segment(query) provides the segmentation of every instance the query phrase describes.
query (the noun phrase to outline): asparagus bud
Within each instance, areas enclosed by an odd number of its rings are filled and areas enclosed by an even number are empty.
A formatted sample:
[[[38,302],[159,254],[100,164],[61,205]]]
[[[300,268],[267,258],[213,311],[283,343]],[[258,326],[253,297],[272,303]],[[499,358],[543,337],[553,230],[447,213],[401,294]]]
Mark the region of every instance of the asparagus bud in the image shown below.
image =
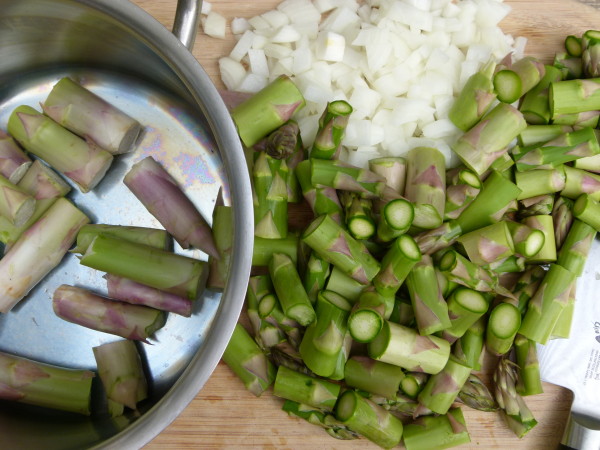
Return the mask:
[[[166,321],[166,316],[163,312],[148,307],[115,301],[95,294],[82,288],[66,285],[61,285],[54,292],[52,301],[53,309],[57,316],[67,321],[81,325],[85,327],[123,337],[129,339],[145,341],[159,329],[163,327]]]
[[[12,137],[0,130],[0,175],[6,178],[12,183],[17,184],[32,164],[31,160],[16,143]]]
[[[50,166],[72,180],[84,193],[93,189],[101,181],[112,162],[113,156],[93,143],[87,142],[29,106],[19,106],[12,113],[8,121],[8,131],[25,149],[47,162]]]
[[[353,110],[352,106],[344,100],[338,100],[328,103],[319,120],[319,127],[310,154],[310,158],[331,159],[337,157],[345,132],[349,117]]]
[[[132,151],[135,142],[142,129],[140,123],[116,107],[69,78],[63,78],[56,83],[42,106],[44,113],[72,132],[80,136],[93,141],[102,148],[113,154],[118,154]]]
[[[89,218],[64,198],[60,198],[26,231],[19,238],[4,257],[0,261],[0,312],[7,313],[16,304],[53,269],[58,265],[73,243],[80,228],[89,222]]]
[[[474,409],[482,411],[489,412],[498,410],[498,405],[490,391],[477,375],[471,373],[458,395],[456,400]]]
[[[92,380],[95,373],[87,370],[81,370],[69,369],[50,365],[1,352],[0,354],[0,398],[13,401],[66,411],[72,412],[89,416],[91,412],[90,407]]]
[[[182,248],[186,249],[192,246],[197,248],[218,259],[219,254],[214,242],[210,227],[191,201],[180,188],[177,183],[165,169],[151,157],[146,157],[132,166],[124,178],[124,183],[133,193],[154,217],[158,220],[168,233],[172,235]]]
[[[147,398],[148,394],[148,388],[142,365],[141,359],[133,340],[119,340],[93,347],[93,351],[96,361],[99,375],[109,400],[126,406],[131,409],[137,410],[137,403]]]

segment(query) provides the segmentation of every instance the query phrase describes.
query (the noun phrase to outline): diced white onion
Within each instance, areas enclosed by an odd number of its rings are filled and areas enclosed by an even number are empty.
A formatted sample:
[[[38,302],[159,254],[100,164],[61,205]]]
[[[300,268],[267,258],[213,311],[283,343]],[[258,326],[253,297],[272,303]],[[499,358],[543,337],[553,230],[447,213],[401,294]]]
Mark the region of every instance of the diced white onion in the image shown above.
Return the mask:
[[[251,26],[246,18],[234,18],[231,22],[230,26],[232,34],[237,35],[241,34],[251,29]],[[204,1],[203,4],[204,6]]]
[[[212,37],[221,39],[225,38],[226,25],[226,21],[225,17],[213,11],[210,11],[203,21],[203,29],[206,34]]]
[[[201,5],[201,14],[203,15],[207,15],[211,12],[212,6],[213,5],[209,2],[204,0]]]
[[[450,149],[460,133],[448,118],[448,111],[468,78],[490,60],[498,61],[511,52],[515,60],[523,56],[526,40],[505,35],[498,25],[511,8],[501,0],[283,0],[276,9],[246,20],[238,18],[231,31],[240,36],[229,57],[219,62],[226,87],[254,91],[281,74],[290,75],[306,99],[306,106],[296,114],[304,144],[311,145],[318,127],[318,121],[327,103],[335,99],[345,99],[354,107],[343,142],[345,158],[363,166],[370,157],[390,155],[401,156],[415,146],[434,146],[444,153],[450,168],[459,161]]]

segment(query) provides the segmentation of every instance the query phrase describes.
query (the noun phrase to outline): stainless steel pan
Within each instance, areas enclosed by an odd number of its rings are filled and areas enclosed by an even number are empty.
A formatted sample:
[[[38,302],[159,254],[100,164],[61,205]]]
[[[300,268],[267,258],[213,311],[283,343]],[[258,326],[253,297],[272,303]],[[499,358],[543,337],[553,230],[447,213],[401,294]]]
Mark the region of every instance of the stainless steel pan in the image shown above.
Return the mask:
[[[219,188],[224,187],[225,199],[235,210],[234,255],[227,286],[223,294],[209,291],[196,304],[191,319],[172,315],[151,344],[140,346],[151,381],[151,398],[141,405],[141,416],[128,415],[114,420],[97,412],[88,418],[0,401],[0,449],[66,449],[91,447],[138,448],[151,439],[176,417],[206,382],[222,354],[241,309],[251,261],[252,211],[249,179],[236,130],[217,92],[209,78],[189,51],[196,33],[200,1],[179,1],[175,23],[176,37],[145,12],[127,1],[99,0],[0,0],[0,128],[5,130],[7,118],[14,107],[25,103],[37,108],[59,77],[71,76],[139,120],[146,128],[134,153],[118,157],[109,174],[93,192],[81,195],[75,187],[69,197],[98,223],[159,226],[121,182],[131,164],[150,154],[164,164],[209,221]],[[62,366],[95,369],[92,346],[117,339],[110,335],[89,330],[57,318],[52,311],[50,299],[54,288],[63,282],[106,292],[101,274],[79,265],[75,255],[70,255],[10,313],[0,316],[0,350]],[[198,250],[186,253],[206,260]],[[102,403],[96,391],[93,402]]]

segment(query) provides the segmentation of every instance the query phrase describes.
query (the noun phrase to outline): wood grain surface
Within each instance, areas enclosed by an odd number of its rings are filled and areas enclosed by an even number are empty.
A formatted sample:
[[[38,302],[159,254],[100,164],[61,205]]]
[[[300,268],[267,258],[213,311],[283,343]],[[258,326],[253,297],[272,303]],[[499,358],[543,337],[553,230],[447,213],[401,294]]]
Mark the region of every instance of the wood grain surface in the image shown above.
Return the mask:
[[[146,446],[147,449],[254,448],[303,449],[374,449],[378,447],[363,439],[355,441],[336,441],[321,430],[298,419],[289,417],[281,409],[282,401],[268,392],[258,399],[245,390],[240,382],[224,364],[220,363],[205,386],[176,420]],[[550,61],[556,51],[560,50],[564,36],[600,26],[600,12],[591,6],[600,6],[600,0],[584,0],[587,5],[571,0],[511,0],[506,2],[514,9],[501,25],[504,31],[515,36],[524,36],[528,38],[527,54]],[[540,424],[520,441],[506,428],[498,414],[479,412],[463,407],[472,442],[460,448],[467,449],[555,449],[562,434],[572,399],[570,392],[552,385],[544,384],[545,393],[527,398],[527,402]],[[217,85],[223,87],[218,77],[217,58],[229,53],[235,42],[228,29],[226,40],[210,38],[199,31],[193,53]],[[212,0],[212,8],[230,20],[235,17],[251,17],[273,8],[279,2],[275,0],[242,1],[238,0]],[[172,26],[176,0],[133,0],[170,30]]]

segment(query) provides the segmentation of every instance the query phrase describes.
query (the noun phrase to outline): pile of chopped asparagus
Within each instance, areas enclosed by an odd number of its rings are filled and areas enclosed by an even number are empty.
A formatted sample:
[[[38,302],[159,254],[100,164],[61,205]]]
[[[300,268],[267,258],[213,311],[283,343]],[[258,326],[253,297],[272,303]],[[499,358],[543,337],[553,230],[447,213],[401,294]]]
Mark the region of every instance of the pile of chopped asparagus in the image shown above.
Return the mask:
[[[19,106],[12,113],[8,122],[8,133],[0,133],[0,240],[5,244],[5,253],[0,262],[0,312],[6,314],[20,301],[70,252],[79,255],[80,264],[105,273],[106,296],[81,287],[62,284],[52,293],[52,307],[57,316],[67,321],[123,338],[91,348],[97,364],[97,373],[104,389],[106,400],[103,411],[90,411],[93,372],[56,367],[0,352],[0,398],[87,415],[96,412],[119,416],[128,409],[136,413],[140,402],[150,395],[140,352],[158,330],[165,325],[168,313],[191,317],[194,302],[201,297],[207,283],[216,290],[224,287],[229,259],[227,241],[220,235],[214,237],[209,225],[169,173],[152,156],[141,159],[131,167],[122,181],[165,229],[109,224],[95,224],[66,197],[72,188],[62,177],[66,177],[84,193],[91,191],[105,175],[114,159],[120,154],[133,151],[142,125],[68,77],[57,82],[43,104],[42,113],[29,106]],[[213,269],[210,282],[208,262],[175,253],[172,249],[173,238],[183,248],[195,247],[205,252],[220,270]],[[230,210],[217,205],[214,215],[225,214],[231,220]]]
[[[369,161],[368,168],[355,167],[337,159],[352,106],[343,100],[331,101],[322,115],[314,144],[305,149],[293,114],[304,106],[304,98],[289,78],[282,76],[254,96],[232,107],[232,115],[247,151],[253,189],[255,228],[253,266],[245,303],[249,324],[238,323],[223,359],[256,397],[272,386],[274,395],[284,399],[283,410],[321,427],[336,439],[355,439],[360,435],[387,449],[403,442],[408,450],[450,448],[470,441],[460,404],[484,411],[499,411],[509,428],[521,438],[537,424],[523,397],[543,392],[535,346],[569,335],[576,296],[575,286],[600,223],[600,150],[597,127],[600,114],[600,44],[600,31],[588,31],[580,37],[569,36],[552,66],[529,57],[514,62],[509,54],[500,64],[491,62],[469,79],[450,111],[450,118],[464,133],[452,147],[463,164],[447,169],[445,159],[436,148],[414,148],[404,157],[383,157]],[[289,228],[288,205],[305,201],[314,217],[302,231]],[[484,351],[497,357],[491,392],[478,376]],[[228,222],[214,219],[215,232]]]

